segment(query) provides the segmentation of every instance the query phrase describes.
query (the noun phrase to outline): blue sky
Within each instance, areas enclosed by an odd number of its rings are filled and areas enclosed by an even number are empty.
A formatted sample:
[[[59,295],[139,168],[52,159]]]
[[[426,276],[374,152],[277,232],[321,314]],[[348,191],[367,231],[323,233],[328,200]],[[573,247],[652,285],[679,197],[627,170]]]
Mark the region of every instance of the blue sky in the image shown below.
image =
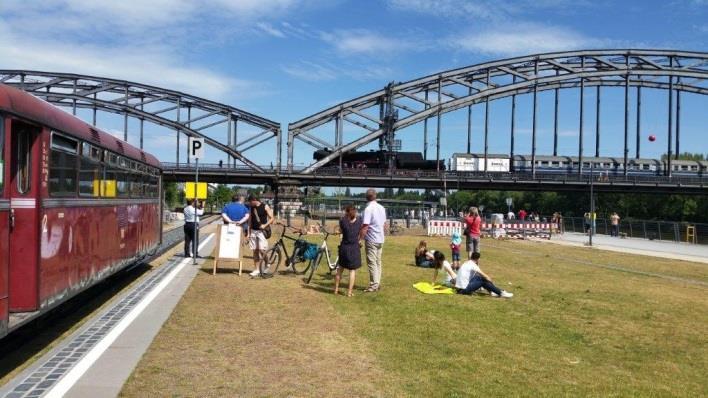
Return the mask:
[[[124,79],[176,89],[233,105],[282,123],[284,131],[289,123],[335,104],[383,87],[388,81],[404,81],[435,72],[500,58],[550,51],[595,48],[670,48],[706,52],[708,45],[708,0],[625,1],[549,0],[488,1],[436,0],[363,0],[359,1],[275,0],[148,0],[98,1],[86,0],[48,0],[44,1],[2,0],[0,4],[0,67],[81,73]],[[610,156],[621,154],[622,113],[613,112],[622,107],[622,92],[609,90],[604,95],[602,151]],[[688,95],[684,98],[682,134],[686,139],[683,148],[708,152],[700,133],[706,124],[707,99]],[[654,147],[643,143],[647,156],[657,156],[666,146],[662,140],[665,133],[664,95],[647,93],[643,131],[661,136]],[[577,93],[562,93],[561,152],[577,152]],[[490,152],[508,152],[508,100],[492,103],[490,121]],[[464,132],[464,113],[444,115],[443,158],[459,149]],[[541,94],[539,128],[539,152],[549,153],[552,118],[549,95]],[[150,126],[153,138],[147,140],[147,148],[166,161],[175,161],[168,132]],[[528,99],[519,99],[519,153],[528,150],[530,122]],[[420,127],[401,134],[405,150],[422,150]],[[592,90],[586,99],[588,106],[586,132],[591,137],[594,130],[594,98]],[[104,117],[98,124],[106,130],[121,130],[121,118]],[[274,157],[266,149],[248,154],[261,163],[267,163]],[[297,163],[307,163],[312,153],[302,144],[295,155]],[[474,126],[481,126],[483,108],[474,108]],[[594,148],[593,141],[586,141],[585,148]],[[475,151],[482,150],[475,139]]]

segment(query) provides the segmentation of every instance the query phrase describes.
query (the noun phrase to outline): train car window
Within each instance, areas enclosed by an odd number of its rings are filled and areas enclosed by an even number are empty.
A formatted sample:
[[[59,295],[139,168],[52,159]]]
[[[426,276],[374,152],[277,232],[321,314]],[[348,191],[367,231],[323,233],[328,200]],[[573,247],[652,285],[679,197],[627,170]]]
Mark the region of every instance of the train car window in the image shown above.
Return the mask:
[[[77,191],[77,165],[78,143],[77,141],[53,132],[51,139],[51,147],[49,177],[49,192],[51,196],[75,196]]]
[[[92,145],[88,143],[83,143],[82,151],[82,155],[85,157],[89,158],[97,162],[101,162],[101,149]]]
[[[79,181],[79,196],[101,197],[102,166],[99,163],[83,156],[80,162]]]
[[[31,174],[30,170],[31,164],[31,156],[32,134],[27,132],[18,134],[16,142],[13,146],[14,151],[13,156],[16,162],[16,171],[17,189],[20,194],[28,193],[31,187]],[[13,129],[21,129],[25,126],[20,123],[13,123]]]
[[[0,114],[0,194],[2,193],[4,186],[5,167],[4,156],[5,129],[4,123],[5,119]]]
[[[116,196],[121,197],[128,197],[130,193],[129,189],[128,174],[125,170],[116,170],[115,174],[116,176]]]
[[[140,198],[143,196],[142,191],[142,177],[139,173],[134,173],[129,175],[130,192],[130,196],[134,198]]]

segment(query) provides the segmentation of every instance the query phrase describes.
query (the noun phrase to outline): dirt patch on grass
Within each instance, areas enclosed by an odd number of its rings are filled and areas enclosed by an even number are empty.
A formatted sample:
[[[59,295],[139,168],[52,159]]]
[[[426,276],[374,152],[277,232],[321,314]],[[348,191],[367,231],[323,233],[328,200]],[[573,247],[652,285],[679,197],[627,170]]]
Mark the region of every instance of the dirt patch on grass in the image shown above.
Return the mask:
[[[207,262],[185,295],[124,387],[121,396],[329,396],[386,396],[386,377],[363,339],[354,334],[343,315],[338,314],[324,297],[330,293],[304,287],[299,277],[281,276],[265,280],[225,273],[210,276],[211,262]]]

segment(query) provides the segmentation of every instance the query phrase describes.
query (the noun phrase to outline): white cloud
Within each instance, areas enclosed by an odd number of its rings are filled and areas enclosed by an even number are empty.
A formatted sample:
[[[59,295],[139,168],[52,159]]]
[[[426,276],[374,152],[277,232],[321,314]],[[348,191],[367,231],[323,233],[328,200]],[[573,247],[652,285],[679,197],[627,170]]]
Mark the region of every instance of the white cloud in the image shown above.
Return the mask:
[[[256,23],[256,27],[263,32],[271,36],[278,38],[285,38],[286,36],[284,32],[268,23],[262,22]]]
[[[338,76],[337,72],[332,68],[307,61],[302,61],[296,64],[284,65],[281,68],[285,73],[298,79],[316,82],[319,81],[327,81],[336,79]]]
[[[345,55],[361,54],[365,55],[386,56],[413,48],[412,42],[388,36],[365,29],[356,29],[354,30],[339,30],[332,32],[320,32],[320,38],[334,47],[340,54]]]
[[[319,63],[308,61],[301,61],[299,62],[282,66],[281,70],[287,74],[296,78],[303,80],[315,82],[324,81],[329,81],[344,77],[362,81],[369,80],[390,80],[393,76],[393,71],[390,67],[372,65],[368,66],[352,65],[335,65],[331,63]]]
[[[2,0],[0,4],[0,53],[3,59],[3,69],[29,69],[84,74],[122,79],[174,89],[214,99],[231,100],[256,97],[268,94],[268,89],[261,83],[232,77],[212,70],[205,64],[186,62],[183,49],[202,46],[236,31],[252,32],[254,27],[273,36],[284,35],[282,30],[271,25],[267,20],[281,15],[296,6],[304,4],[314,0],[203,0],[132,0],[110,1],[78,0],[48,0],[44,1]]]
[[[169,88],[213,99],[222,99],[235,92],[238,99],[240,93],[246,92],[252,95],[262,93],[266,90],[257,83],[233,78],[198,66],[182,66],[175,55],[168,48],[139,46],[133,47],[123,47],[84,45],[53,41],[43,41],[17,37],[0,23],[0,54],[3,54],[3,69],[24,69],[75,73],[122,79]]]
[[[494,1],[480,0],[476,1],[456,0],[388,0],[389,7],[395,10],[409,11],[440,16],[463,17],[472,17],[488,19],[495,19],[506,15],[510,10],[508,4],[504,1]]]
[[[450,18],[476,19],[497,21],[519,16],[531,10],[552,10],[559,13],[577,12],[578,9],[590,7],[596,5],[590,0],[461,0],[387,0],[388,7],[394,10],[413,12],[441,17]]]
[[[447,38],[447,44],[452,47],[466,51],[491,55],[518,55],[549,52],[576,49],[584,49],[605,47],[613,43],[608,40],[589,37],[567,28],[532,24],[525,24],[513,26],[499,26],[492,29]]]

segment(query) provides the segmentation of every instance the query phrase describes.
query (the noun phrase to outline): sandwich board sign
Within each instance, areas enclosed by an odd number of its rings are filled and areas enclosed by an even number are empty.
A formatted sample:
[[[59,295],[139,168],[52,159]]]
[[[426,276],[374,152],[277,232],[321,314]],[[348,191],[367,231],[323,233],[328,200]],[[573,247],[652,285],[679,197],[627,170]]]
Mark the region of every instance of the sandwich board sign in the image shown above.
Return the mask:
[[[219,263],[224,262],[239,262],[239,276],[241,275],[242,269],[242,263],[240,257],[241,239],[243,235],[243,231],[242,227],[235,224],[218,225],[217,244],[215,254],[213,270],[213,275],[215,275]]]

